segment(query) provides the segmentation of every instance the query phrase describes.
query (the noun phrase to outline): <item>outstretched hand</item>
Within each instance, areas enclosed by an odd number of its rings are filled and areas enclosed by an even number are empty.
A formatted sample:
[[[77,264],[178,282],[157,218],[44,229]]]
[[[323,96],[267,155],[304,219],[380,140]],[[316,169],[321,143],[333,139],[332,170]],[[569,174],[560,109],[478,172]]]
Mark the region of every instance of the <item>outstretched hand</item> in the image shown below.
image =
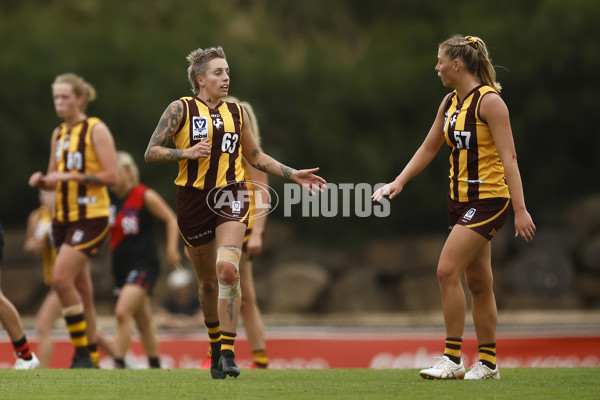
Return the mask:
[[[37,171],[31,175],[29,179],[28,183],[30,187],[40,187],[44,185],[44,175],[41,171]]]
[[[317,189],[318,191],[323,192],[323,188],[326,188],[326,180],[319,176],[314,174],[314,172],[318,172],[319,168],[314,168],[310,169],[296,170],[290,177],[293,181],[304,187],[308,190],[311,195],[315,193],[313,189]]]
[[[47,187],[55,187],[61,181],[65,181],[72,180],[76,179],[76,174],[69,172],[62,172],[54,171],[49,173],[45,176],[44,181]]]
[[[379,201],[385,196],[389,196],[389,199],[392,199],[402,192],[403,186],[395,181],[387,184],[376,190],[371,197],[373,201]]]
[[[31,175],[28,182],[29,186],[48,190],[52,190],[56,188],[57,183],[60,181],[67,181],[72,179],[76,179],[77,174],[68,172],[59,172],[55,171],[51,172],[46,175],[39,171],[37,171]]]

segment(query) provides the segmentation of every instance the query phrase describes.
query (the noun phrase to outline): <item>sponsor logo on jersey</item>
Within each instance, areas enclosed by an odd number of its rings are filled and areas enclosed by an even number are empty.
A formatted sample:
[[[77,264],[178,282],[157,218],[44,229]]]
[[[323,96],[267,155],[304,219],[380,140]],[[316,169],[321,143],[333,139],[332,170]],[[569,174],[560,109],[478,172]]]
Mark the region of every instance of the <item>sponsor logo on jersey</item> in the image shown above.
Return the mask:
[[[202,116],[194,116],[192,120],[193,128],[193,140],[203,140],[208,139],[208,122],[206,117]]]

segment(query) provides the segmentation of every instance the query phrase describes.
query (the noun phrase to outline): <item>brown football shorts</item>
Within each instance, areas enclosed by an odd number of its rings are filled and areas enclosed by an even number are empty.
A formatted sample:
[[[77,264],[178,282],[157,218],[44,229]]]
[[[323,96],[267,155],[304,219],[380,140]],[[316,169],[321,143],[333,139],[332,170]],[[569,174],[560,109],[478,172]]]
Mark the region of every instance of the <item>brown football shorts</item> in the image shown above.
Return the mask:
[[[250,202],[247,188],[245,182],[237,182],[218,189],[202,190],[192,187],[178,187],[176,198],[176,207],[179,230],[186,244],[190,247],[195,247],[210,242],[215,236],[216,228],[223,223],[233,221],[241,222],[248,226],[250,207]]]
[[[84,219],[77,221],[64,223],[54,220],[52,224],[52,234],[57,250],[63,244],[67,244],[84,253],[89,256],[94,254],[98,251],[109,232],[109,217],[100,217],[102,218]]]
[[[451,230],[456,225],[462,225],[478,233],[490,241],[499,231],[502,227],[507,217],[510,202],[510,198],[494,198],[484,199],[468,202],[459,202],[454,200],[448,195],[448,229]]]

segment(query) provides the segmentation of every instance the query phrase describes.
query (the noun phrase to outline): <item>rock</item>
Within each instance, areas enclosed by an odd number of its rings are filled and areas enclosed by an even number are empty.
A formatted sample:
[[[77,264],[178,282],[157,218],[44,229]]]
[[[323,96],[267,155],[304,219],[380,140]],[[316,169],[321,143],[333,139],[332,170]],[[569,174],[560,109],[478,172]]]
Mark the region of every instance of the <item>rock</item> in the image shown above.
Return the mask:
[[[349,270],[338,278],[332,281],[331,288],[326,302],[325,311],[330,312],[356,312],[391,311],[395,309],[395,304],[394,297],[398,296],[397,292],[393,290],[395,286],[386,287],[385,282],[382,285],[375,270],[366,265],[358,269]]]
[[[275,269],[270,278],[271,297],[268,308],[268,312],[306,312],[311,310],[324,289],[330,284],[329,276],[324,268],[314,264],[299,262],[292,262],[287,264],[282,265]]]
[[[567,230],[575,237],[579,239],[599,230],[600,230],[600,195],[594,195],[583,199],[572,204],[568,207],[564,215],[564,224]]]
[[[565,293],[570,290],[574,271],[574,265],[572,261],[565,252],[558,250],[539,246],[526,250],[517,256],[510,264],[510,285],[514,292],[527,294],[542,293],[547,293],[556,294]]]
[[[600,273],[600,232],[582,241],[577,247],[574,252],[575,254],[575,258],[579,263],[583,269],[592,271],[596,271]]]
[[[442,305],[441,294],[435,270],[430,273],[412,277],[408,276],[399,283],[399,291],[401,299],[398,310],[409,311],[421,311],[441,309]]]
[[[395,273],[400,273],[427,268],[435,270],[443,246],[446,239],[446,235],[424,235],[413,237],[399,237],[391,239],[381,240],[374,240],[366,246],[365,257],[368,262],[374,268],[380,272],[389,275]]]
[[[574,290],[581,298],[585,307],[590,308],[600,308],[600,274],[596,273],[579,273],[574,280]]]

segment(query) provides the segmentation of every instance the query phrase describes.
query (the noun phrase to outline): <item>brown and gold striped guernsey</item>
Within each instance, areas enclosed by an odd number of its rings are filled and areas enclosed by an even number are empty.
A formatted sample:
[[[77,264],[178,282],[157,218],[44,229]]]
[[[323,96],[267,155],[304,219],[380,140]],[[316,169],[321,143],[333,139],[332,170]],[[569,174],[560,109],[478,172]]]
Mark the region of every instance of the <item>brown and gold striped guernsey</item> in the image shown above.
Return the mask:
[[[491,86],[481,85],[471,91],[459,105],[456,90],[451,94],[445,106],[445,112],[444,131],[447,144],[451,148],[450,163],[450,195],[452,199],[461,202],[465,202],[488,198],[510,198],[508,187],[505,180],[504,169],[497,151],[489,128],[486,122],[481,120],[479,107],[482,97],[487,94],[498,95]]]
[[[188,160],[179,160],[179,172],[174,184],[179,186],[194,187],[202,190],[222,187],[234,182],[244,182],[244,172],[241,161],[242,156],[240,140],[242,132],[243,120],[242,108],[237,103],[221,102],[215,109],[211,109],[197,97],[184,97],[180,99],[184,107],[182,122],[178,131],[173,138],[176,148],[181,149],[189,148],[202,140],[208,139],[211,144],[211,153],[208,159]]]
[[[51,233],[51,226],[53,217],[52,212],[49,208],[42,204],[37,210],[38,220],[36,227],[36,236],[41,233],[43,240],[42,253],[43,271],[44,283],[50,287],[52,284],[52,278],[53,270],[57,254],[57,250],[54,245]]]
[[[78,172],[84,174],[91,174],[100,173],[102,169],[92,143],[92,131],[95,125],[101,122],[99,118],[89,117],[68,129],[65,123],[59,125],[55,153],[58,172]],[[84,219],[89,219],[109,216],[109,209],[110,201],[106,186],[82,185],[73,180],[58,182],[56,190],[56,206],[55,219],[60,222],[72,222]]]

